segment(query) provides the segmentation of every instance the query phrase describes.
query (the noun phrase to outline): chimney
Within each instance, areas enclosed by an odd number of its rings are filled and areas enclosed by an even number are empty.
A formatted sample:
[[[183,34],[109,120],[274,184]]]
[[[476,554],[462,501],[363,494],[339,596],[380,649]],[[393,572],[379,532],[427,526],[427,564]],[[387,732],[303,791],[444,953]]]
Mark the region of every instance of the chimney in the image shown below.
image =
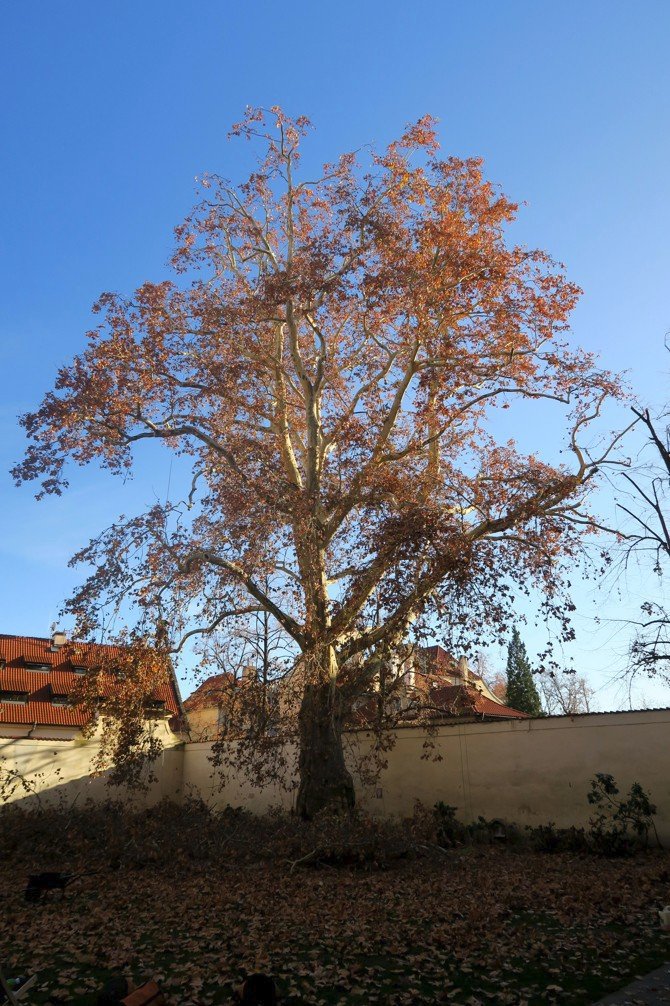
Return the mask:
[[[65,632],[58,630],[52,632],[51,643],[51,652],[56,652],[67,643],[67,636]]]
[[[257,680],[257,674],[256,669],[254,665],[244,665],[242,668],[241,680],[245,682]]]
[[[461,677],[464,683],[469,683],[470,679],[470,670],[466,656],[461,656],[458,661],[458,670]]]

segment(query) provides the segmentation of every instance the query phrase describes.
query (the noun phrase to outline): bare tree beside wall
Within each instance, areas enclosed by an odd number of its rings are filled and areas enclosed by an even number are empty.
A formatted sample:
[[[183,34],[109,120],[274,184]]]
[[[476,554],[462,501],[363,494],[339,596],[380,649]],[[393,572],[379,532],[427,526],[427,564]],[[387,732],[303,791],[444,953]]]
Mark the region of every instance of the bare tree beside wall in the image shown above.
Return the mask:
[[[538,677],[537,681],[543,706],[549,715],[575,715],[592,711],[595,692],[589,685],[585,677],[568,672],[549,672]]]
[[[624,519],[620,533],[626,569],[635,562],[642,572],[651,570],[656,578],[657,592],[642,602],[639,619],[633,621],[634,636],[630,646],[629,670],[633,675],[640,674],[670,683],[670,611],[664,596],[666,577],[670,570],[670,430],[667,420],[668,411],[663,411],[657,418],[653,418],[649,409],[633,408],[637,427],[646,432],[647,458],[635,468],[622,473],[624,491],[619,494],[618,507]]]

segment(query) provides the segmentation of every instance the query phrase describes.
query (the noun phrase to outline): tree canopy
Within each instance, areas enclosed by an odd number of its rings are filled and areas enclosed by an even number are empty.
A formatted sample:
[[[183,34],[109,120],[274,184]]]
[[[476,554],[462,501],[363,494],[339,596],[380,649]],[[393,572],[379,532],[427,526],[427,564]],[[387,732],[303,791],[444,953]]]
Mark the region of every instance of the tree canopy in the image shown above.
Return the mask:
[[[321,171],[301,177],[300,146],[311,125],[275,109],[251,109],[233,131],[260,151],[256,169],[238,186],[215,174],[203,177],[201,200],[176,233],[173,278],[142,284],[131,296],[105,292],[94,308],[101,318],[80,355],[62,368],[40,407],[21,420],[32,443],[14,473],[18,481],[41,480],[41,496],[67,488],[67,463],[97,463],[123,478],[142,467],[144,445],[159,442],[177,455],[190,474],[179,497],[117,521],[74,557],[93,571],[67,604],[83,636],[96,631],[109,604],[136,612],[139,634],[160,619],[172,648],[262,612],[281,630],[299,665],[300,810],[309,815],[331,799],[354,799],[340,739],[342,716],[361,693],[373,686],[381,665],[404,638],[464,625],[476,641],[506,630],[514,592],[539,587],[550,610],[564,616],[561,587],[592,523],[584,506],[592,474],[604,459],[585,450],[587,429],[618,385],[586,352],[571,348],[563,336],[580,291],[546,253],[510,244],[505,233],[518,208],[484,177],[481,160],[439,156],[434,121],[424,116],[381,152],[345,153]],[[525,454],[496,431],[496,411],[542,400],[553,403],[565,419],[566,462]]]

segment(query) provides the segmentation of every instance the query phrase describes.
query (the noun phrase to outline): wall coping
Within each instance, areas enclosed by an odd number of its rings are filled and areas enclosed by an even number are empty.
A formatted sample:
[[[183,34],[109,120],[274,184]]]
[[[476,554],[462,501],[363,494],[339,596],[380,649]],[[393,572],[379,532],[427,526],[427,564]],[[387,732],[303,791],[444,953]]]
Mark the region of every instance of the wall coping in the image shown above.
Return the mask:
[[[627,710],[532,717],[521,719],[514,717],[443,719],[430,722],[407,722],[397,724],[391,732],[401,733],[412,730],[425,732],[469,728],[494,732],[493,728],[508,732],[529,732],[534,729],[565,729],[577,725],[587,727],[613,725],[612,720],[625,716],[628,725],[631,725],[630,717],[637,717],[643,722],[650,719],[654,721],[670,721],[670,706],[645,710]],[[374,732],[367,727],[359,727],[345,731],[345,735],[370,735]]]

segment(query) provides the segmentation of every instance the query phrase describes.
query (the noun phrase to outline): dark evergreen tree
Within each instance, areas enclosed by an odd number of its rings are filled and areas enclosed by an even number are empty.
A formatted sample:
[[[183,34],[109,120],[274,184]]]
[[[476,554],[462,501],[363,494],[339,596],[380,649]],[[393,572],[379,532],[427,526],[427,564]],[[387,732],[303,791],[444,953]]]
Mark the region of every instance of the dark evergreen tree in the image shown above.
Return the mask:
[[[514,708],[534,716],[539,716],[543,715],[540,697],[534,682],[532,671],[525,646],[516,627],[514,627],[511,640],[508,646],[508,652],[506,669],[507,681],[507,704]]]

